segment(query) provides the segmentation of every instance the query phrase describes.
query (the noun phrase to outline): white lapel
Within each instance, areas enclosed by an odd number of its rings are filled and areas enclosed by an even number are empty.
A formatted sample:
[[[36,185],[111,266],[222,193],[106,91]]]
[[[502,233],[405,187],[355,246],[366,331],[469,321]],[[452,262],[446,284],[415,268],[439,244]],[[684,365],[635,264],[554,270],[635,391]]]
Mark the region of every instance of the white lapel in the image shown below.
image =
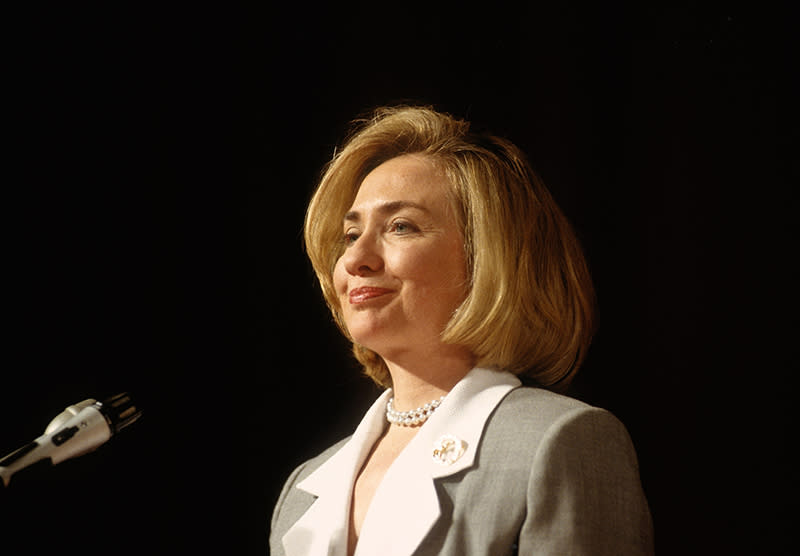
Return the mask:
[[[476,368],[457,384],[389,469],[374,495],[364,521],[356,550],[356,556],[406,556],[412,554],[441,514],[433,479],[454,474],[473,465],[478,445],[487,419],[497,405],[510,390],[520,385],[520,381],[510,373]],[[318,497],[312,506],[287,532],[282,539],[286,556],[343,556],[346,552],[351,494],[356,476],[373,446],[385,428],[385,408],[392,391],[388,389],[370,408],[349,441],[333,456],[296,487]],[[464,453],[450,464],[439,463],[433,457],[434,448],[446,434],[464,442]]]
[[[387,390],[375,402],[367,412],[351,438],[336,454],[295,487],[318,497],[316,501],[286,533],[282,539],[286,556],[344,556],[346,552],[349,518],[349,509],[353,486],[356,476],[372,447],[382,433],[386,425],[385,410],[391,391]]]
[[[363,524],[356,551],[356,556],[407,556],[414,552],[440,515],[440,507],[433,479],[452,475],[472,466],[486,421],[497,405],[510,390],[520,385],[520,381],[512,374],[485,369],[475,368],[453,388],[442,404],[424,425],[386,473],[372,500]],[[465,451],[452,463],[441,463],[434,459],[433,452],[446,434],[462,442]]]

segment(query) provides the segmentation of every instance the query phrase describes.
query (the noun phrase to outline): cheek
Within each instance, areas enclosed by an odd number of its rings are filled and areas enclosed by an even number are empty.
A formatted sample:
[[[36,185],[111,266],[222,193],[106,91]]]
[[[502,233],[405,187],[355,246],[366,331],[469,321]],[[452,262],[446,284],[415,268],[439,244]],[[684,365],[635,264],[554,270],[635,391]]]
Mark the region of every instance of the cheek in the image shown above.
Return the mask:
[[[344,268],[343,262],[339,259],[336,264],[334,268],[333,275],[333,283],[335,290],[338,295],[342,295],[346,292],[347,286],[347,274]]]
[[[404,267],[409,277],[413,276],[415,281],[423,290],[428,295],[440,296],[445,295],[450,301],[455,297],[461,301],[466,282],[466,266],[461,245],[457,243],[453,245],[448,245],[446,249],[437,249],[418,253],[404,260]]]

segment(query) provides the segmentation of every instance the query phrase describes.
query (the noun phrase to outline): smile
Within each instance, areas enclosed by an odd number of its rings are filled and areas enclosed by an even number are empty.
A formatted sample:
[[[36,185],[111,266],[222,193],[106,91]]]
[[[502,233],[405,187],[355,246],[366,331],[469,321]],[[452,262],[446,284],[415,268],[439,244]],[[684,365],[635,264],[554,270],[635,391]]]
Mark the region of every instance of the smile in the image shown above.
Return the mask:
[[[391,293],[393,290],[375,287],[362,287],[353,289],[349,293],[349,300],[350,304],[355,305],[360,304],[385,295]]]

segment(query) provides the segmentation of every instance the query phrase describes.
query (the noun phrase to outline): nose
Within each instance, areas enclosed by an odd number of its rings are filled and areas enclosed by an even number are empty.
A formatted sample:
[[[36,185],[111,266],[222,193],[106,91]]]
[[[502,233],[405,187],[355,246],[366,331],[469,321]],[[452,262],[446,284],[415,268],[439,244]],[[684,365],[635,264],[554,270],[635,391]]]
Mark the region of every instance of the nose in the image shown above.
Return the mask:
[[[353,243],[348,246],[341,258],[345,269],[350,275],[357,276],[371,275],[380,272],[383,268],[384,262],[379,243],[376,239],[366,234],[362,234]]]

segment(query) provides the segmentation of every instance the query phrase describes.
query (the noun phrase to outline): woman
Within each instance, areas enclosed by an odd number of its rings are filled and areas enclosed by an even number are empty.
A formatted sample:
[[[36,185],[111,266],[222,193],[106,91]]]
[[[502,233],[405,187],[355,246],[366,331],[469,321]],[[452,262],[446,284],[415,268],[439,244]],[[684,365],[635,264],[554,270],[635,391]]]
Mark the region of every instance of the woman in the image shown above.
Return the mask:
[[[383,108],[362,125],[330,163],[310,203],[305,222],[306,247],[330,309],[368,375],[386,389],[363,418],[353,435],[302,465],[289,477],[274,511],[270,541],[272,555],[366,555],[651,554],[652,532],[648,507],[640,485],[635,453],[624,426],[609,413],[552,391],[566,388],[585,356],[593,330],[593,291],[585,260],[569,224],[517,148],[503,139],[469,132],[469,124],[425,107]],[[537,387],[522,387],[520,377],[528,378]]]

